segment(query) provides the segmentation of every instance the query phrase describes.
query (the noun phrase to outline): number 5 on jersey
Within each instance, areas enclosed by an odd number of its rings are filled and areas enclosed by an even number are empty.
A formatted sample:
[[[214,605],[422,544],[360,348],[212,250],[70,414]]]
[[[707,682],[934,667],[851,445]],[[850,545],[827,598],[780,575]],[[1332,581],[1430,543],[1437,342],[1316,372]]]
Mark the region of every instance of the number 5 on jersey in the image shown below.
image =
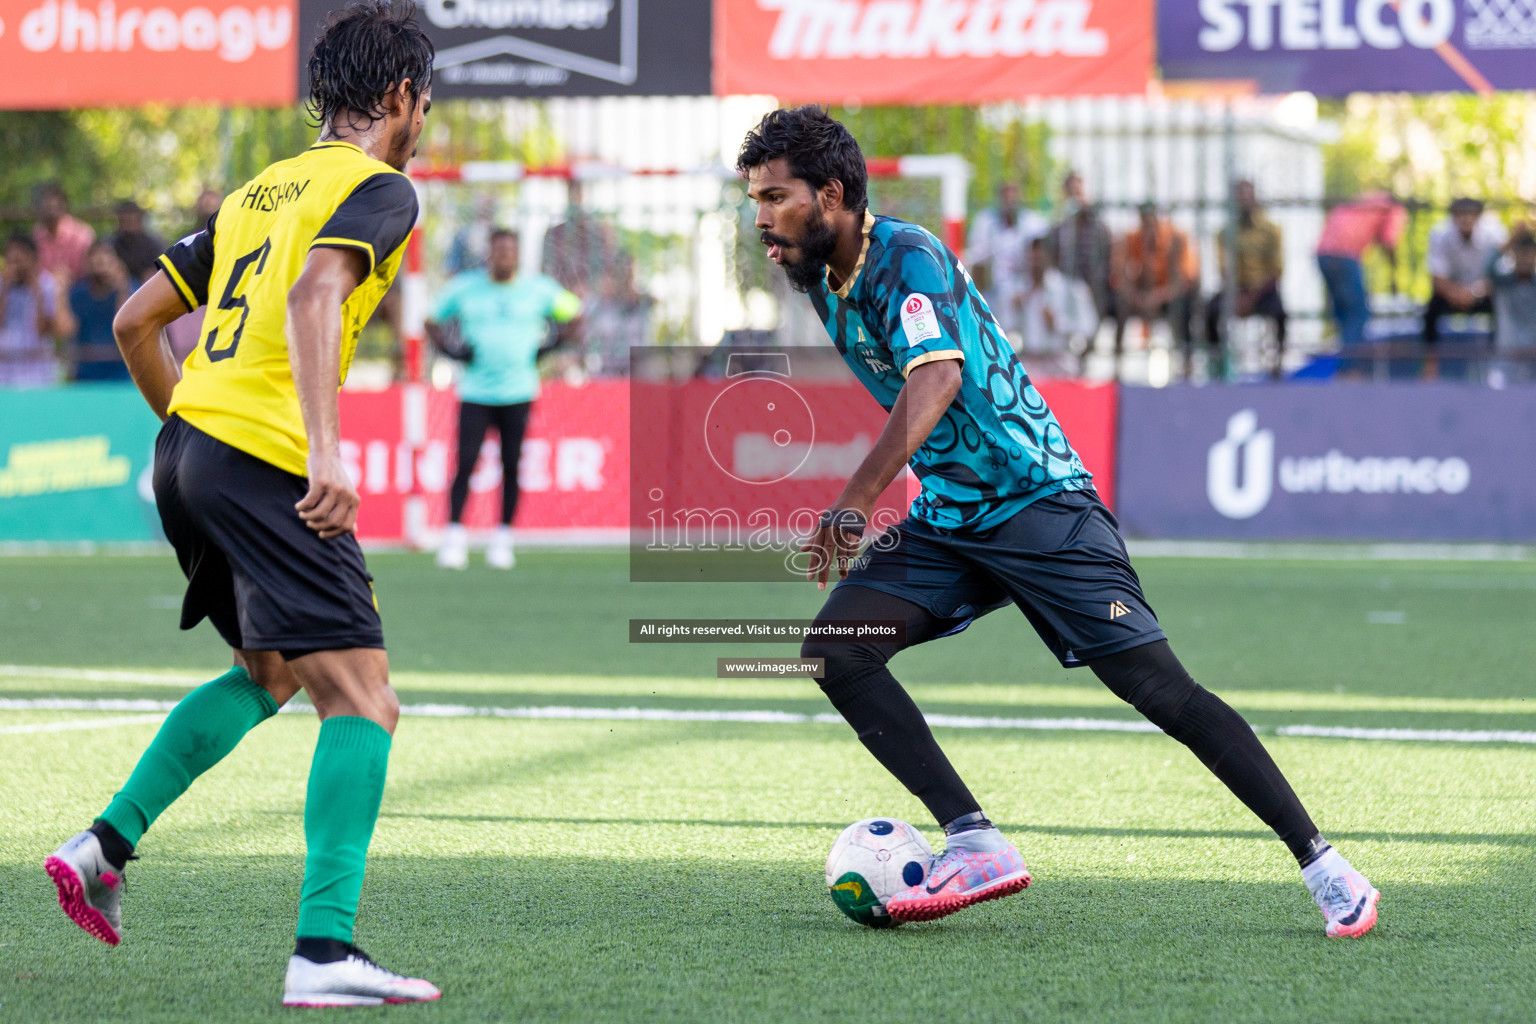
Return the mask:
[[[205,350],[211,362],[218,362],[232,357],[236,354],[249,314],[249,309],[244,295],[237,295],[245,278],[247,269],[254,263],[253,277],[262,273],[265,268],[271,245],[270,236],[255,250],[237,259],[231,269],[224,293],[216,308],[223,311],[240,310],[240,316],[227,346],[216,350],[220,327],[212,328],[208,333],[205,345]]]

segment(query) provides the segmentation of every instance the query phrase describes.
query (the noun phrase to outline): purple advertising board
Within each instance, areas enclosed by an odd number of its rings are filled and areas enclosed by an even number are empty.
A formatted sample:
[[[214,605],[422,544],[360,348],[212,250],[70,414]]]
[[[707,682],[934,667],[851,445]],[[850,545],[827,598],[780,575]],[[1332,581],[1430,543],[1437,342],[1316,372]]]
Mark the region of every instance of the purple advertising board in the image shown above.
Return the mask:
[[[1171,539],[1494,541],[1536,541],[1536,390],[1496,390],[1454,385],[1369,385],[1322,387],[1298,386],[1123,388],[1121,398],[1117,514],[1127,535]]]
[[[1157,5],[1159,59],[1165,79],[1252,79],[1266,92],[1308,91],[1333,97],[1359,91],[1418,92],[1536,88],[1536,5],[1520,0],[1163,0]]]

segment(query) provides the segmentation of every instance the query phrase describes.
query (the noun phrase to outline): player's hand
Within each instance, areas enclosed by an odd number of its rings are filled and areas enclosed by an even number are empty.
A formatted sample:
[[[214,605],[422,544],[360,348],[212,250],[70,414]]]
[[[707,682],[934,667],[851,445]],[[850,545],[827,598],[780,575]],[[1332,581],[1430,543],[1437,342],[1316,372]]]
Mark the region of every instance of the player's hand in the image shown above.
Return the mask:
[[[318,454],[311,451],[307,464],[309,491],[295,506],[301,519],[324,540],[354,532],[360,498],[337,453]]]
[[[832,567],[836,564],[839,580],[847,578],[850,559],[856,555],[869,516],[865,510],[841,507],[824,514],[822,523],[801,547],[801,551],[811,554],[806,579],[816,581],[819,589],[826,589]],[[837,521],[829,522],[827,517],[834,517]]]

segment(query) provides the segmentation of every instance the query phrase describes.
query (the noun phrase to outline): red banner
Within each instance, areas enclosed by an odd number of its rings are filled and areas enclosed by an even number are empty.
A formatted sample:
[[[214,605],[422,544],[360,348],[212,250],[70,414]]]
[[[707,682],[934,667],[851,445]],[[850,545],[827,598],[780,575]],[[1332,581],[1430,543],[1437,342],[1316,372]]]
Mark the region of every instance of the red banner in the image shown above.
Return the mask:
[[[6,68],[6,86],[0,90],[0,108],[29,109],[129,106],[152,102],[183,104],[198,102],[266,106],[294,103],[298,29],[295,0],[150,0],[137,4],[127,0],[10,0],[0,7],[0,65]]]
[[[534,404],[519,467],[521,498],[516,521],[519,530],[618,535],[630,527],[632,511],[642,526],[654,500],[643,494],[631,510],[630,381],[607,380],[576,387],[551,382]],[[749,506],[758,492],[772,492],[774,506],[821,509],[830,501],[873,443],[886,414],[856,384],[805,388],[818,414],[814,449],[804,452],[751,425],[726,424],[730,438],[705,466],[660,466],[658,478],[671,507]],[[362,498],[357,526],[360,539],[398,542],[406,537],[406,503],[424,499],[428,529],[444,524],[456,448],[457,400],[452,392],[398,387],[379,392],[341,393],[342,456]],[[1093,473],[1101,497],[1113,505],[1117,388],[1066,381],[1036,382],[1074,447]],[[495,526],[500,505],[501,479],[499,439],[490,434],[473,474],[465,521],[473,530]],[[908,477],[886,495],[899,517],[917,484]],[[691,403],[708,391],[702,387],[681,392]],[[701,405],[693,418],[708,424],[709,409]],[[794,434],[797,423],[769,424]],[[793,465],[784,462],[786,452],[794,454]]]
[[[1142,94],[1151,76],[1154,31],[1152,0],[715,0],[715,91],[717,95],[768,94],[783,100],[876,104],[972,103],[1032,96]]]
[[[527,531],[622,531],[628,527],[629,391],[626,381],[597,381],[581,387],[550,384],[534,404],[520,457],[520,499],[516,526]],[[343,392],[341,396],[342,456],[361,496],[357,535],[364,540],[398,541],[406,537],[406,502],[418,498],[425,502],[427,528],[440,528],[447,519],[447,492],[454,472],[458,402],[453,392],[399,387],[380,392]],[[472,529],[492,528],[499,520],[502,481],[499,440],[493,431],[487,438],[471,481],[464,522]]]

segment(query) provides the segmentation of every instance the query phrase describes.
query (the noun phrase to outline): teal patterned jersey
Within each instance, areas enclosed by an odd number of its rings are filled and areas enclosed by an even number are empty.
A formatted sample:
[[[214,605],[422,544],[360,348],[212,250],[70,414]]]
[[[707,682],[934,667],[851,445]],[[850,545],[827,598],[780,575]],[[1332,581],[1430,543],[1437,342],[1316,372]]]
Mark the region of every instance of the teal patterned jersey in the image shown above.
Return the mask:
[[[960,392],[910,464],[923,486],[910,511],[919,520],[944,529],[982,530],[998,525],[1038,498],[1057,492],[1090,489],[1091,477],[1024,369],[970,277],[953,253],[922,227],[892,218],[866,214],[864,251],[851,279],[835,292],[822,282],[809,295],[833,342],[858,379],[884,408],[891,410],[911,369],[930,361],[950,359],[963,361]]]

